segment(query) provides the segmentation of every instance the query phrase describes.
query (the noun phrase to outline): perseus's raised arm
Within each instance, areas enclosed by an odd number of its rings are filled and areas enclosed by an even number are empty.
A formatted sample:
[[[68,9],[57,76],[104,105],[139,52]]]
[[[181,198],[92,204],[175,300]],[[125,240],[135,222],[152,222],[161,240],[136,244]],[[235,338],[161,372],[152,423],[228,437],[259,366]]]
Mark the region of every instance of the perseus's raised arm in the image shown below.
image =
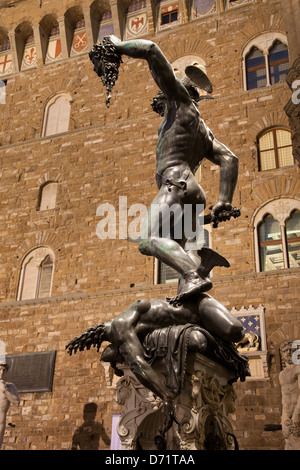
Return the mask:
[[[118,53],[122,55],[126,55],[133,58],[145,59],[148,63],[151,74],[157,85],[166,96],[173,96],[182,92],[186,94],[185,88],[176,78],[172,67],[158,46],[152,41],[140,39],[124,41],[120,41],[116,36],[106,36],[114,45]]]

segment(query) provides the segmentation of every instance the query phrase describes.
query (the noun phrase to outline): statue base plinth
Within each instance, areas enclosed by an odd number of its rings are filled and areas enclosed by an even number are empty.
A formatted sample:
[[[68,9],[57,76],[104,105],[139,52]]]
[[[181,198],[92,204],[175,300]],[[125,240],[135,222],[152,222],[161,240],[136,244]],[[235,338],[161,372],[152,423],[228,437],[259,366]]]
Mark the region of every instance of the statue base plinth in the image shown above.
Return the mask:
[[[166,450],[229,450],[235,448],[235,439],[232,426],[227,416],[235,410],[235,393],[231,384],[235,379],[235,372],[199,353],[195,354],[188,354],[183,391],[174,401],[176,420],[165,436]],[[162,400],[142,385],[127,366],[118,364],[118,368],[124,371],[124,376],[118,381],[116,386],[118,403],[123,406],[117,429],[121,442],[122,450],[159,450],[154,440],[163,427],[165,417],[163,407]],[[162,381],[166,382],[168,372],[162,358],[153,364],[153,368],[160,374]]]

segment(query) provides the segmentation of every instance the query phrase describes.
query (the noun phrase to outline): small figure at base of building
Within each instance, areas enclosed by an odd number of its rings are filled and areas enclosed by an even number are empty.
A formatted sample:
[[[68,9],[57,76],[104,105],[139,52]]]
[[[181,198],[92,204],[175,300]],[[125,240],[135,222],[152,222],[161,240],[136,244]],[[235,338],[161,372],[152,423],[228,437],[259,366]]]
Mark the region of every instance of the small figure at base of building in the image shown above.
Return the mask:
[[[9,367],[6,362],[4,364],[1,360],[0,365],[0,450],[3,442],[4,431],[5,433],[6,418],[8,410],[11,404],[15,405],[19,405],[20,401],[16,386],[12,383],[5,382],[3,378],[5,374]]]
[[[292,348],[290,342],[283,342],[280,348],[281,356],[285,363],[285,368],[279,373],[279,380],[281,388],[282,400],[282,416],[281,420],[283,435],[285,442],[285,450],[300,450],[300,364],[294,364],[292,361]]]

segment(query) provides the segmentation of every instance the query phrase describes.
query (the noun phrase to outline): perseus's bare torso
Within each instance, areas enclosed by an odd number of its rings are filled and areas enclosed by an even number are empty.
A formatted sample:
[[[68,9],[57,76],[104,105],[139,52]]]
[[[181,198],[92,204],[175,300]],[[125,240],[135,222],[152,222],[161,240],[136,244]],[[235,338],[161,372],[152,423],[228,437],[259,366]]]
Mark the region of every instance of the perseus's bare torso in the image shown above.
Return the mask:
[[[157,165],[156,170],[159,175],[163,175],[166,170],[170,168],[188,166],[190,170],[194,173],[211,148],[213,136],[210,130],[201,118],[198,110],[192,101],[186,103],[171,101],[168,104],[164,117],[159,127],[158,134],[158,140],[156,156],[156,161]]]

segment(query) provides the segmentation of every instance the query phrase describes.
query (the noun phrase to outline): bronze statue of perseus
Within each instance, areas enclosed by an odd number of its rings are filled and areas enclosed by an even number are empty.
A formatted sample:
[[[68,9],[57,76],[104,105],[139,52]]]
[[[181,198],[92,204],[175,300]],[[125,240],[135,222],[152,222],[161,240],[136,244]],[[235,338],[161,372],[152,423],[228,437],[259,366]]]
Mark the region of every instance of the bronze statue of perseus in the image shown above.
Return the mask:
[[[218,141],[200,116],[197,104],[201,98],[198,88],[212,94],[212,86],[209,79],[200,69],[190,66],[185,70],[187,76],[181,80],[176,77],[172,67],[158,46],[151,41],[139,39],[122,42],[114,36],[108,36],[89,53],[95,69],[106,87],[108,106],[111,96],[111,91],[118,77],[118,71],[123,55],[147,61],[153,78],[160,90],[152,103],[153,110],[163,116],[158,131],[158,139],[156,151],[156,179],[158,192],[150,206],[139,237],[139,249],[142,254],[154,257],[176,270],[180,276],[177,294],[169,299],[145,299],[134,302],[114,319],[90,328],[69,342],[66,348],[70,354],[95,346],[99,350],[103,341],[110,342],[102,354],[101,360],[110,362],[117,375],[121,374],[118,364],[126,363],[141,383],[164,401],[166,415],[174,420],[173,406],[175,398],[181,393],[185,377],[186,358],[189,352],[197,352],[209,356],[234,371],[234,380],[243,379],[249,374],[248,359],[238,354],[235,344],[243,339],[243,325],[219,302],[206,292],[213,286],[208,274],[215,265],[228,267],[229,263],[224,257],[207,247],[197,247],[197,241],[184,235],[180,238],[174,236],[176,223],[184,224],[184,206],[189,205],[192,209],[192,223],[195,227],[198,222],[197,206],[206,204],[205,194],[194,175],[204,158],[220,166],[219,196],[215,205],[211,207],[211,213],[204,217],[204,223],[213,223],[216,227],[219,222],[239,216],[239,210],[231,206],[238,175],[238,159],[225,145]],[[177,221],[175,215],[171,221],[169,237],[163,234],[162,220],[157,213],[163,205],[170,207],[176,205],[182,208]],[[168,383],[163,383],[160,376],[151,365],[165,353],[168,369]]]
[[[205,73],[192,66],[187,67],[186,72],[192,79],[186,77],[182,80],[176,78],[172,67],[158,46],[152,41],[140,39],[125,41],[120,41],[116,36],[107,36],[100,45],[95,45],[90,54],[96,73],[105,81],[106,76],[110,92],[118,76],[118,69],[124,55],[134,58],[147,60],[153,78],[160,90],[152,105],[154,110],[163,117],[159,126],[156,154],[156,178],[158,193],[149,207],[148,214],[142,226],[139,241],[139,249],[142,254],[155,257],[177,271],[181,277],[180,288],[177,294],[171,301],[177,302],[186,298],[193,294],[211,289],[212,283],[210,279],[201,275],[199,251],[188,247],[197,246],[183,234],[182,239],[175,239],[173,235],[175,225],[184,222],[176,220],[176,215],[171,221],[170,236],[162,236],[162,220],[158,213],[164,205],[170,207],[179,205],[184,215],[184,207],[189,204],[192,209],[192,225],[197,226],[197,206],[205,207],[206,201],[204,191],[194,176],[204,157],[220,167],[220,184],[218,200],[211,210],[210,220],[216,222],[237,215],[231,206],[238,175],[238,159],[226,146],[217,140],[200,115],[197,105],[201,98],[195,82],[211,94],[212,86]]]

